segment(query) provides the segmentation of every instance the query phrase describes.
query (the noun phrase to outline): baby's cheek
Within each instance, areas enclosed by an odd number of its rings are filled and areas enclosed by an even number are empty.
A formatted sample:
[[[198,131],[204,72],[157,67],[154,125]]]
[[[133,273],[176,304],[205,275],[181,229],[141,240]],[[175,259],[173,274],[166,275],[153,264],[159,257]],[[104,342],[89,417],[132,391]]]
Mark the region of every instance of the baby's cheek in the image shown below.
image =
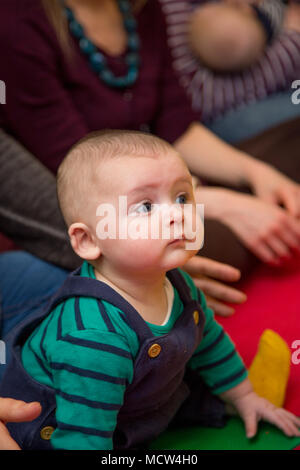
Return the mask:
[[[144,267],[156,265],[159,261],[161,256],[161,247],[158,240],[144,239],[146,240],[140,239],[132,240],[128,239],[126,244],[124,244],[122,257],[124,262],[128,263],[128,265],[139,267]]]

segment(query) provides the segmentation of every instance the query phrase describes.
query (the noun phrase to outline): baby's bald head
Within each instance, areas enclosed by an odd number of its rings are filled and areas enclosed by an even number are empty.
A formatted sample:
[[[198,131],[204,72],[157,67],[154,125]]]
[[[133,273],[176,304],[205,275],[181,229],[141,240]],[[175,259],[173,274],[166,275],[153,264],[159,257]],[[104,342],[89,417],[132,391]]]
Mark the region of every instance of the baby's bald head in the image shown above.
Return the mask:
[[[160,155],[170,152],[173,148],[168,143],[155,136],[137,131],[109,130],[90,133],[72,147],[59,167],[57,175],[57,191],[59,204],[67,226],[75,222],[83,222],[87,211],[87,201],[95,198],[95,201],[101,190],[101,165],[108,165],[111,160],[116,158],[145,156],[151,158],[156,158]],[[112,173],[111,178],[115,176]]]
[[[205,65],[209,68],[221,72],[227,72],[243,70],[251,65],[261,58],[265,48],[267,39],[266,33],[254,10],[247,2],[236,4],[219,3],[211,2],[197,7],[191,15],[188,27],[188,37],[191,48],[197,58]]]

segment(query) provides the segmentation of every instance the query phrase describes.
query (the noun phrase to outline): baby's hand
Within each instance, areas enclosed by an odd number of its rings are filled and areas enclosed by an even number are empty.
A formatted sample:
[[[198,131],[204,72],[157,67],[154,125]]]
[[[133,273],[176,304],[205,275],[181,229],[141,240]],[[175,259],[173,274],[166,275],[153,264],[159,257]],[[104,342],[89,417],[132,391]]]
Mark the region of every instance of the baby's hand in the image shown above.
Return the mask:
[[[277,407],[267,400],[257,395],[254,391],[250,391],[250,392],[234,400],[228,407],[228,412],[233,415],[235,410],[241,417],[245,423],[246,435],[249,438],[254,437],[257,431],[257,423],[261,420],[263,420],[273,424],[283,431],[286,435],[291,437],[294,436],[300,437],[300,418],[285,409]]]

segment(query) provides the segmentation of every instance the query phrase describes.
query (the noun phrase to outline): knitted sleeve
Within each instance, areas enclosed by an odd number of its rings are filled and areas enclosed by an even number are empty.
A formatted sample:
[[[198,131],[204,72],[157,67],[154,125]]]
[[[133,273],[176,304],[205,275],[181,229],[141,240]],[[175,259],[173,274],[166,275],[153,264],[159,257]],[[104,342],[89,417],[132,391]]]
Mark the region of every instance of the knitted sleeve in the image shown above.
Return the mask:
[[[219,323],[215,320],[213,311],[207,307],[206,301],[203,293],[199,291],[199,300],[200,300],[206,319],[203,338],[201,342],[190,361],[189,366],[198,372],[206,383],[210,388],[213,394],[219,394],[234,387],[243,381],[247,376],[247,371],[243,362],[232,340]]]
[[[53,388],[56,396],[56,418],[57,426],[51,437],[51,443],[54,449],[77,450],[113,449],[113,434],[116,427],[118,413],[123,404],[125,390],[133,378],[133,362],[138,344],[135,333],[121,318],[116,308],[109,304],[87,297],[77,297],[68,299],[57,307],[41,324],[37,330],[29,337],[22,350],[23,365],[30,375],[40,382]],[[129,330],[127,335],[122,334],[122,328]]]
[[[205,317],[205,321],[203,337],[197,349],[188,364],[188,367],[198,372],[214,394],[219,394],[237,385],[247,377],[247,370],[231,339],[220,324],[215,320],[213,311],[207,305],[204,294],[197,288],[188,274],[181,270],[181,272],[185,278],[190,288],[192,297],[198,300],[202,307]]]
[[[0,231],[15,242],[17,246],[44,260],[58,265],[66,269],[73,269],[80,264],[79,258],[74,253],[69,243],[64,222],[58,206],[56,191],[56,184],[54,175],[36,159],[20,144],[0,129]]]
[[[253,4],[252,7],[256,14],[258,19],[262,24],[265,30],[267,35],[267,40],[270,44],[276,36],[277,37],[280,32],[282,28],[286,7],[288,3],[288,0],[264,0],[258,5]]]

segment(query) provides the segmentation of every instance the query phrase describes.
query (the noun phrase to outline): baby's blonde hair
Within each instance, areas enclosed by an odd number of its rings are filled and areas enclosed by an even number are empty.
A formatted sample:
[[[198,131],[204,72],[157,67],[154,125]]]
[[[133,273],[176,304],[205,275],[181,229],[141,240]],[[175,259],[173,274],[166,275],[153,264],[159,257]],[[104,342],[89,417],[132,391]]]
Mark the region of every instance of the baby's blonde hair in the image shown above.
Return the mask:
[[[173,149],[172,146],[163,140],[151,134],[138,131],[116,130],[101,130],[103,131],[92,132],[83,138],[72,147],[59,167],[57,175],[57,192],[59,204],[65,221],[68,226],[82,218],[84,209],[83,203],[91,192],[94,185],[99,182],[100,166],[106,163],[113,158],[120,158],[123,156],[145,156],[154,158]]]

